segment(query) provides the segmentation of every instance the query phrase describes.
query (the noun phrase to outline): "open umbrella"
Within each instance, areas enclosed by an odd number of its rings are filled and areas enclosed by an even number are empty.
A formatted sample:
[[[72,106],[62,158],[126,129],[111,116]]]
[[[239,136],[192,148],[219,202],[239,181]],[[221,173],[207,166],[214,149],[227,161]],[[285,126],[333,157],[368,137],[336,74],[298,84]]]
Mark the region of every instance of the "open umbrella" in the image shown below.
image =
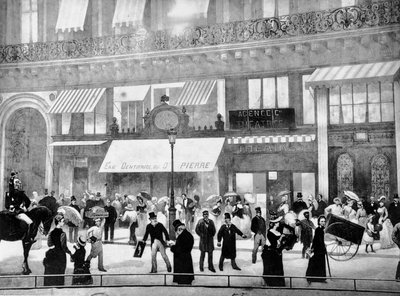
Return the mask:
[[[286,195],[288,195],[292,192],[289,190],[282,190],[284,191],[280,191],[277,196],[278,197]]]
[[[356,200],[354,201],[358,201],[360,200],[358,196],[353,192],[348,190],[344,190],[344,195],[350,198],[351,199]]]
[[[139,193],[139,197],[140,196],[144,199],[151,200],[152,197],[151,196],[147,191],[142,191]]]
[[[158,201],[159,205],[161,203],[167,203],[169,201],[169,197],[167,196],[162,196],[164,197],[160,197]]]
[[[220,200],[221,196],[214,194],[212,195],[211,195],[205,200],[208,201],[214,201],[216,202],[219,198]]]
[[[66,222],[68,223],[69,222],[75,225],[75,226],[79,226],[80,222],[82,222],[82,218],[80,214],[75,208],[68,206],[60,206],[57,211],[63,213],[65,221]]]

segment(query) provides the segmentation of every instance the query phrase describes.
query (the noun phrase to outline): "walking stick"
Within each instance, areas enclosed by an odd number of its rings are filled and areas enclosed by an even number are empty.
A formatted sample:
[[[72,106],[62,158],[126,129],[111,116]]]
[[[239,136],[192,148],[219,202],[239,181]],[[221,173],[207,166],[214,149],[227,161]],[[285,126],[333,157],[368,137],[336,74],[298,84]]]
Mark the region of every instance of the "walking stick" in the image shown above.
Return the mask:
[[[332,277],[330,268],[329,259],[327,252],[325,253],[326,255],[327,265],[328,269],[329,277]],[[325,248],[326,250],[326,245]]]

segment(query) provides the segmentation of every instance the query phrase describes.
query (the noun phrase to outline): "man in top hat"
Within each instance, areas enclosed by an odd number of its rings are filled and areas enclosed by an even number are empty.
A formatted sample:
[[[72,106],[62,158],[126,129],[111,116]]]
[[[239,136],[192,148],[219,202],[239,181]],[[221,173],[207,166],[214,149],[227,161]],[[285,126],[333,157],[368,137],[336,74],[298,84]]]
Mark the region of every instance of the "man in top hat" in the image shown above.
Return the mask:
[[[389,218],[393,226],[400,222],[400,207],[399,198],[398,194],[394,194],[393,198],[393,202],[389,205],[388,212]]]
[[[98,270],[101,271],[105,272],[108,270],[105,270],[103,263],[103,246],[102,242],[103,232],[105,221],[104,219],[96,218],[95,221],[95,225],[88,229],[87,233],[87,237],[91,240],[92,245],[91,248],[91,252],[87,258],[86,261],[90,262],[92,258],[96,258],[98,255]]]
[[[229,213],[225,213],[225,224],[223,224],[218,232],[217,237],[218,242],[216,246],[221,247],[221,240],[223,240],[221,255],[219,262],[219,267],[220,271],[223,271],[224,258],[231,259],[231,264],[233,269],[237,270],[241,270],[237,265],[235,260],[236,256],[236,234],[246,239],[246,237],[235,225],[231,223],[231,216]]]
[[[302,210],[306,210],[308,208],[306,203],[303,200],[303,196],[301,192],[298,192],[297,195],[297,202],[296,200],[293,204],[293,212],[297,214],[298,215]]]
[[[68,222],[67,224],[69,228],[69,240],[72,244],[73,243],[77,242],[78,237],[79,225],[76,225],[71,222]],[[79,214],[80,216],[80,209],[78,205],[76,203],[76,198],[75,196],[71,196],[71,203],[69,206],[75,209]]]
[[[167,244],[164,239],[163,234],[165,237],[166,241],[169,241],[169,236],[167,231],[165,227],[160,223],[158,223],[156,214],[154,212],[150,212],[149,215],[150,223],[146,226],[146,230],[143,239],[143,243],[145,243],[149,235],[151,239],[151,254],[152,264],[151,273],[157,273],[157,257],[156,259],[157,252],[160,252],[162,257],[166,264],[168,272],[172,272],[172,268],[170,262],[166,253],[165,248]]]
[[[254,245],[252,253],[252,263],[255,264],[257,259],[257,255],[258,249],[261,245],[262,248],[265,244],[266,242],[266,222],[264,218],[262,217],[261,208],[256,206],[255,210],[256,216],[252,219],[251,226],[251,230],[254,234]]]
[[[105,218],[105,240],[108,241],[108,233],[110,229],[110,240],[113,241],[114,237],[114,229],[115,223],[118,217],[117,211],[116,211],[115,207],[111,205],[111,201],[108,197],[106,200],[106,205],[104,208],[105,211],[108,212],[109,216]]]
[[[199,247],[200,253],[201,251],[199,265],[200,271],[204,272],[204,265],[205,253],[208,253],[208,268],[211,272],[215,272],[213,264],[214,237],[216,233],[216,229],[213,221],[209,219],[209,212],[205,209],[202,214],[203,214],[203,218],[199,220],[197,224],[195,229],[196,233],[200,238]]]

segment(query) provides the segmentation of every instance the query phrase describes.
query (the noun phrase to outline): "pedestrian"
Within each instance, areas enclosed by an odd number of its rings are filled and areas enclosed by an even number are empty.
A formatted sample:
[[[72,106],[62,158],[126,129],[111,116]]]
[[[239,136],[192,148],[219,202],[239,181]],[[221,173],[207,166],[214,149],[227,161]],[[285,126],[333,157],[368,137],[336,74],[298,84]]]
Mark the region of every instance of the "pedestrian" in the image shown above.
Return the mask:
[[[388,211],[385,205],[386,196],[381,196],[378,200],[379,205],[378,206],[377,213],[379,217],[378,223],[380,224],[379,228],[381,228],[380,233],[380,237],[381,249],[384,249],[393,247],[392,234],[393,230],[393,226],[391,222],[388,218]]]
[[[321,282],[326,283],[326,255],[327,253],[324,240],[324,230],[326,222],[326,218],[323,216],[318,217],[318,227],[316,228],[311,248],[311,253],[307,268],[306,273],[307,280],[309,284],[312,282]],[[313,277],[319,277],[317,278],[311,278]]]
[[[313,218],[317,218],[322,215],[324,215],[327,205],[323,198],[322,194],[318,194],[317,197],[316,203],[314,205],[314,209],[313,207],[312,214],[311,212]]]
[[[302,258],[304,259],[306,256],[306,251],[310,248],[313,237],[313,229],[315,229],[315,225],[314,224],[310,219],[310,215],[308,211],[307,210],[304,214],[305,219],[300,220],[299,223],[300,229],[301,227],[300,234],[300,240],[303,245],[302,252]]]
[[[67,262],[66,257],[67,252],[71,256],[71,252],[67,246],[67,240],[66,235],[62,228],[65,222],[63,214],[57,214],[54,219],[55,228],[49,233],[47,242],[49,249],[46,253],[45,257],[43,261],[45,275],[52,275],[57,274],[62,276],[54,276],[44,277],[44,286],[59,286],[64,285],[64,276]]]
[[[399,198],[398,194],[394,194],[393,199],[393,201],[389,206],[388,210],[389,218],[393,226],[400,222],[400,207]]]
[[[395,225],[393,229],[392,236],[392,238],[393,242],[400,248],[400,222],[396,224]],[[400,281],[400,259],[397,266],[397,268],[395,278],[398,281]]]
[[[366,245],[365,250],[366,253],[368,253],[368,246],[370,246],[371,250],[371,252],[375,253],[375,251],[373,249],[373,244],[375,240],[379,240],[379,233],[376,229],[375,231],[375,227],[373,223],[374,219],[374,214],[370,214],[367,219],[367,222],[365,231],[363,235],[363,241]]]
[[[147,205],[144,201],[142,197],[142,196],[139,195],[136,197],[137,201],[136,210],[138,217],[138,224],[137,235],[142,236],[144,235],[147,225],[146,218],[147,209]]]
[[[176,240],[175,244],[171,246],[171,251],[174,255],[173,259],[174,267],[174,272],[173,281],[179,284],[183,284],[190,285],[194,279],[194,275],[193,262],[192,258],[191,253],[194,243],[194,239],[192,234],[186,229],[185,225],[180,220],[176,220],[172,223],[176,233]],[[186,275],[178,275],[183,272]]]
[[[138,222],[137,213],[134,209],[132,205],[133,204],[128,204],[125,209],[127,210],[125,212],[121,219],[123,221],[128,221],[129,223],[129,229],[130,233],[129,238],[129,244],[136,245],[137,243],[136,233],[136,229],[138,226]]]
[[[86,243],[86,239],[82,234],[78,239],[76,244],[74,245],[75,253],[71,255],[71,259],[74,263],[74,267],[73,274],[75,274],[72,279],[72,285],[87,285],[92,284],[92,277],[88,274],[90,274],[90,263],[85,261],[86,253],[85,247]]]
[[[104,268],[103,261],[103,246],[102,242],[103,232],[105,221],[100,218],[96,218],[95,221],[95,225],[88,229],[87,233],[87,237],[90,239],[91,243],[91,251],[89,255],[86,260],[90,263],[91,259],[94,258],[98,257],[98,270],[104,272],[108,271]]]
[[[165,249],[167,245],[163,237],[163,234],[168,242],[169,240],[169,235],[166,229],[162,224],[157,222],[157,217],[154,212],[150,212],[149,215],[150,223],[146,226],[146,230],[143,239],[143,243],[145,244],[148,237],[150,234],[151,242],[151,256],[152,264],[151,273],[157,273],[157,257],[156,259],[157,252],[160,252],[162,257],[166,264],[168,273],[172,271],[172,268]]]
[[[301,192],[298,192],[297,195],[297,201],[294,202],[292,208],[294,213],[298,214],[297,215],[302,211],[307,209],[308,208],[306,203],[303,200],[303,196]]]
[[[281,198],[281,202],[277,209],[277,213],[279,217],[280,216],[284,217],[289,211],[288,199],[288,195],[283,195]]]
[[[267,277],[264,277],[264,282],[269,286],[285,286],[285,280],[282,276],[284,275],[282,255],[283,246],[281,242],[283,235],[278,229],[280,224],[278,223],[284,218],[281,216],[272,216],[270,220],[269,229],[267,233],[267,241],[264,246],[263,251],[261,256],[263,260],[263,275],[267,275]],[[272,275],[278,276],[274,278]]]
[[[225,220],[225,224],[222,225],[218,232],[217,237],[218,242],[216,246],[221,247],[221,240],[223,240],[222,248],[219,263],[219,267],[220,271],[223,271],[223,267],[224,259],[231,259],[231,264],[233,269],[237,270],[241,270],[237,265],[235,260],[236,256],[236,233],[243,238],[247,238],[235,225],[231,223],[231,216],[228,212],[224,214]]]
[[[186,224],[187,225],[189,226],[191,222],[193,215],[193,211],[194,203],[192,199],[188,199],[186,194],[184,192],[182,195],[182,205],[184,213],[184,220]]]
[[[69,241],[70,243],[74,243],[77,242],[79,229],[79,225],[76,225],[70,221],[67,224],[69,228]],[[79,217],[80,215],[80,210],[81,210],[77,204],[76,203],[76,198],[75,196],[71,196],[71,203],[69,206],[73,208],[78,211]]]
[[[214,241],[214,237],[216,233],[216,229],[213,221],[209,219],[209,212],[205,209],[202,214],[203,214],[203,218],[199,220],[196,226],[195,230],[196,234],[200,237],[199,248],[200,252],[200,258],[199,267],[201,272],[205,271],[204,270],[204,265],[205,253],[209,254],[208,255],[208,269],[212,272],[216,272],[214,268],[213,261]]]
[[[378,224],[379,220],[379,215],[377,212],[379,206],[377,202],[376,203],[376,199],[374,196],[370,196],[370,201],[365,204],[365,207],[367,215],[373,214],[374,215],[372,223],[374,225]]]
[[[256,216],[252,219],[251,226],[251,230],[254,234],[254,245],[252,253],[252,263],[255,264],[257,259],[257,253],[260,246],[262,247],[265,245],[266,241],[266,222],[264,218],[262,217],[261,208],[256,206],[255,210]]]
[[[334,204],[332,204],[325,208],[325,215],[327,215],[330,213],[337,216],[343,217],[343,211],[341,199],[338,197],[337,197],[333,199]]]
[[[104,208],[105,211],[108,212],[108,217],[105,218],[104,233],[105,237],[105,241],[108,241],[108,233],[110,230],[110,240],[113,241],[114,239],[114,228],[116,220],[118,216],[117,212],[114,206],[111,205],[111,201],[108,197],[106,200],[106,205]]]

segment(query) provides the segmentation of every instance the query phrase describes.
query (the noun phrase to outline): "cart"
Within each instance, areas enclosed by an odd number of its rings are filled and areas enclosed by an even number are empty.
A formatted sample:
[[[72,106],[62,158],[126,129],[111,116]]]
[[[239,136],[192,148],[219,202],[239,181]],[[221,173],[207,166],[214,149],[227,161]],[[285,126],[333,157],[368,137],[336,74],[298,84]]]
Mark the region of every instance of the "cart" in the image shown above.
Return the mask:
[[[328,256],[337,261],[345,261],[349,260],[355,256],[359,249],[365,229],[363,226],[359,225],[341,217],[332,214],[328,214],[326,221],[325,236],[325,242]]]

